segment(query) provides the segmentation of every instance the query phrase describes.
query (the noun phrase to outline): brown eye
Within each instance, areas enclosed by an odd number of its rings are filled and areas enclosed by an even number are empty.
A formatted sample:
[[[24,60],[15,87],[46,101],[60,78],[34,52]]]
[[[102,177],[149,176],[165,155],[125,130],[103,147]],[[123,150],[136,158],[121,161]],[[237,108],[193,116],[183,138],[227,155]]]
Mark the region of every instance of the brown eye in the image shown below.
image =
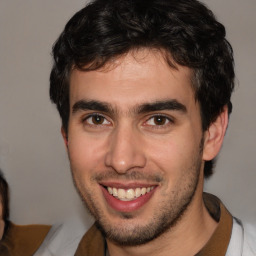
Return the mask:
[[[155,116],[154,119],[154,124],[157,125],[165,125],[167,120],[168,119],[164,116]]]
[[[162,125],[164,127],[170,124],[171,122],[172,124],[172,120],[170,118],[163,115],[155,115],[148,119],[145,123],[146,126],[159,127],[159,129]]]
[[[99,125],[104,123],[104,119],[106,119],[104,117],[97,115],[95,115],[91,117],[92,119],[92,123],[96,125]]]
[[[90,125],[106,125],[108,126],[112,123],[108,121],[104,116],[96,114],[94,114],[89,116],[85,119],[85,123],[89,124]]]

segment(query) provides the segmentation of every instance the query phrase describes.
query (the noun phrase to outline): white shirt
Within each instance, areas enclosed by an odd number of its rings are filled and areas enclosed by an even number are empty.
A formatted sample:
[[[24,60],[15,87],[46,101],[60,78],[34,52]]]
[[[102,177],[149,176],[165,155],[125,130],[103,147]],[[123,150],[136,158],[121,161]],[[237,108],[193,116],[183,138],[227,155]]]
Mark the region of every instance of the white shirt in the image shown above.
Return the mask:
[[[235,218],[233,218],[233,224],[231,237],[226,256],[256,256],[256,225],[244,224],[239,220]]]

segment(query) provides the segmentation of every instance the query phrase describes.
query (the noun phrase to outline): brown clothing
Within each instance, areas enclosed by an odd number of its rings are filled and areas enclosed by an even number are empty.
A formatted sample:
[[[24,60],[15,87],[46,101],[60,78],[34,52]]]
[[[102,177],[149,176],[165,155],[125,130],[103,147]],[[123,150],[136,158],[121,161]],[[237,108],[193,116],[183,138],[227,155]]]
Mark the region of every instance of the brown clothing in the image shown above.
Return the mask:
[[[212,236],[207,243],[196,256],[225,256],[229,243],[231,235],[232,229],[233,219],[231,215],[224,206],[218,198],[212,195],[204,193],[204,201],[207,208],[212,217],[218,222],[218,225]],[[101,233],[94,224],[89,230],[83,237],[79,244],[78,248],[74,256],[105,256],[105,240]]]
[[[4,237],[0,242],[0,256],[32,256],[37,250],[39,248],[51,227],[46,225],[16,225],[12,223],[9,223],[9,226]]]

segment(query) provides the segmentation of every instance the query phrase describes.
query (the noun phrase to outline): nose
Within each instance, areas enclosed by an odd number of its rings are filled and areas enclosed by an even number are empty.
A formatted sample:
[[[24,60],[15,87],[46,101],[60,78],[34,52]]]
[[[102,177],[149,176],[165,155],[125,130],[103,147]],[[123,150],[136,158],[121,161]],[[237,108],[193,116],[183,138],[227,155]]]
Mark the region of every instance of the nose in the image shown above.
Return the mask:
[[[124,174],[128,171],[134,168],[143,168],[146,164],[146,157],[143,150],[143,144],[141,138],[142,135],[136,130],[129,127],[117,127],[112,133],[110,137],[110,141],[108,150],[105,156],[105,165],[114,169],[118,174]]]

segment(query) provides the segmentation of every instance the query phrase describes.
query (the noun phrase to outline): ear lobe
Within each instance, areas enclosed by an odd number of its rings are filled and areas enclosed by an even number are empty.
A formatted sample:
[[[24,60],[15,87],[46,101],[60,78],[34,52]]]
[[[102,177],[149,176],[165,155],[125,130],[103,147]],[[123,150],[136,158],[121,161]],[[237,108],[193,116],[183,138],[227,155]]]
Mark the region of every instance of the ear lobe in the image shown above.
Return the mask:
[[[61,132],[64,142],[64,143],[66,147],[67,150],[68,148],[68,136],[64,128],[63,129],[63,125],[61,128]]]
[[[228,123],[228,111],[227,106],[225,106],[220,114],[214,122],[210,125],[208,129],[205,133],[204,147],[203,154],[203,160],[208,161],[214,159],[220,151],[224,138]]]

